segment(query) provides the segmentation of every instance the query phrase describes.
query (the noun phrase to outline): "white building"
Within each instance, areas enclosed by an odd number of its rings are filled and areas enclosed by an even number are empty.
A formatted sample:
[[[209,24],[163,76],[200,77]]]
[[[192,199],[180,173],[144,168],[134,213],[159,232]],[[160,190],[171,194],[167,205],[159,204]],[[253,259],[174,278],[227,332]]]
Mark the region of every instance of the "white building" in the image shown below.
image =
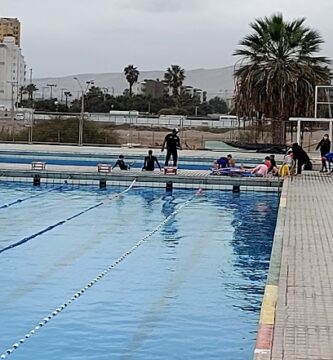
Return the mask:
[[[19,100],[20,87],[24,86],[25,84],[26,65],[20,47],[15,42],[15,37],[9,36],[4,38],[3,42],[0,43],[0,108],[10,110],[14,105],[14,108]]]

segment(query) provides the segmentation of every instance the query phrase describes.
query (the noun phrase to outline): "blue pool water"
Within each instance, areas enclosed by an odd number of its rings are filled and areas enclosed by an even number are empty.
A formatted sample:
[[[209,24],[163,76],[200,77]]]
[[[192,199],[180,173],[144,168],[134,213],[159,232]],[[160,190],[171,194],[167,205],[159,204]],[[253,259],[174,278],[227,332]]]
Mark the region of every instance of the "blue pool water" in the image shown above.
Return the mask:
[[[44,155],[39,155],[34,156],[30,155],[10,156],[0,156],[0,162],[5,163],[26,164],[30,164],[34,161],[42,161],[46,162],[51,165],[58,165],[81,166],[92,166],[96,167],[98,163],[106,163],[115,164],[118,158],[117,156],[111,156],[108,158],[95,158],[73,157],[67,157]],[[178,169],[201,170],[211,170],[214,161],[203,163],[184,161],[180,161],[178,165]],[[143,159],[133,158],[126,158],[125,161],[128,164],[133,168],[140,169],[142,168],[144,163]],[[161,167],[164,166],[164,156],[159,159]],[[168,164],[172,165],[172,161]]]
[[[99,157],[93,156],[83,155],[69,156],[68,154],[50,153],[49,154],[33,153],[9,154],[0,152],[0,163],[26,164],[30,164],[34,161],[43,161],[51,165],[83,166],[92,166],[96,167],[98,163],[109,163],[113,165],[117,160],[118,157],[114,155],[106,156],[104,155]],[[199,170],[210,170],[213,165],[213,159],[192,160],[188,158],[180,158],[178,165],[178,169]],[[126,157],[125,162],[131,165],[132,168],[141,169],[143,166],[143,161],[144,157],[134,156],[132,157]],[[256,166],[258,160],[254,159],[242,159],[241,162],[247,166]],[[162,152],[156,153],[161,166],[164,166],[165,154],[161,155]],[[168,164],[172,165],[172,161]]]
[[[131,359],[135,360],[158,359],[213,359],[238,360],[251,359],[257,328],[261,301],[266,278],[278,203],[278,194],[252,192],[237,194],[226,192],[208,191],[192,200],[176,214],[174,218],[145,241],[105,276],[10,355],[10,359],[71,359]],[[0,206],[26,198],[12,206],[0,208],[0,250],[75,214],[82,214],[16,247],[0,253],[1,270],[0,315],[0,354],[32,329],[46,316],[70,298],[164,220],[193,195],[193,191],[175,190],[171,195],[160,189],[134,188],[118,199],[103,201],[124,188],[102,190],[88,186],[64,186],[59,189],[45,185],[35,189],[31,185],[0,182]],[[87,212],[81,212],[102,201],[102,205]]]

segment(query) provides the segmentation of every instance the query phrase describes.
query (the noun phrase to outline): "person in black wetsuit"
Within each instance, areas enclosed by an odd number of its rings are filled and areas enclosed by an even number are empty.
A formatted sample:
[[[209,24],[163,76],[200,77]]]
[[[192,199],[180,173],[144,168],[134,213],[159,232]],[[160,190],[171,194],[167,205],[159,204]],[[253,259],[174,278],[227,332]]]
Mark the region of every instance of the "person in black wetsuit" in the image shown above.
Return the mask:
[[[129,166],[127,164],[126,165],[124,161],[124,157],[123,155],[119,155],[119,157],[115,164],[113,165],[112,169],[113,169],[118,166],[119,166],[120,170],[129,170]]]
[[[322,167],[320,171],[321,172],[327,172],[327,167],[325,155],[330,152],[331,145],[331,141],[329,139],[329,135],[327,134],[325,134],[322,139],[318,144],[316,148],[316,150],[320,149],[321,159],[322,163]]]
[[[177,163],[178,155],[177,151],[178,147],[181,151],[181,147],[180,140],[177,134],[179,129],[175,128],[174,128],[171,133],[167,134],[165,137],[162,147],[161,151],[163,152],[166,147],[167,151],[165,162],[165,166],[168,166],[169,161],[171,156],[172,156],[173,162],[173,166],[177,166]]]
[[[294,143],[293,145],[292,143],[293,158],[296,162],[297,160],[297,174],[295,175],[300,175],[302,171],[302,166],[310,161],[308,154],[304,151],[304,150],[298,143]]]
[[[153,151],[151,150],[148,151],[148,157],[147,155],[144,159],[144,165],[142,170],[150,171],[154,171],[155,167],[155,162],[161,171],[161,167],[159,163],[157,158],[154,156],[153,155]]]

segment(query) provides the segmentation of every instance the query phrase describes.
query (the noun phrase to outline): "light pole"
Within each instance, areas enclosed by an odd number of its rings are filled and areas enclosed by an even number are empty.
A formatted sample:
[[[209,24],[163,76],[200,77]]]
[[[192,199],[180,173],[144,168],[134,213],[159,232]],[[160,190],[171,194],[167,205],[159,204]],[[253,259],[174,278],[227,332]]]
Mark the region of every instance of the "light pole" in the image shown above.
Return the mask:
[[[106,99],[106,94],[108,94],[109,88],[103,87],[100,89],[103,90],[103,100],[105,103]]]
[[[49,88],[47,87],[49,86],[43,86],[42,89],[42,98],[44,101],[44,90]]]
[[[84,91],[80,81],[77,77],[72,78],[75,80],[76,80],[81,90],[81,114],[79,124],[79,130],[78,141],[78,145],[81,146],[83,145],[83,133],[84,113],[84,98],[87,91],[90,85],[90,84],[94,84],[94,80],[85,81],[87,85]]]
[[[15,118],[14,111],[15,113],[14,100],[14,86],[18,86],[18,82],[16,81],[7,81],[11,86],[11,116],[12,130],[13,142],[14,140],[14,132],[15,122]]]
[[[67,88],[61,88],[61,92],[60,103],[64,102],[63,101],[63,96],[66,89],[67,91]]]
[[[56,87],[58,85],[54,84],[47,84],[48,87],[50,87],[50,98],[52,101],[52,91],[53,87]]]
[[[64,92],[65,98],[65,105],[67,109],[68,107],[68,97],[71,97],[72,95],[70,91],[66,91]]]

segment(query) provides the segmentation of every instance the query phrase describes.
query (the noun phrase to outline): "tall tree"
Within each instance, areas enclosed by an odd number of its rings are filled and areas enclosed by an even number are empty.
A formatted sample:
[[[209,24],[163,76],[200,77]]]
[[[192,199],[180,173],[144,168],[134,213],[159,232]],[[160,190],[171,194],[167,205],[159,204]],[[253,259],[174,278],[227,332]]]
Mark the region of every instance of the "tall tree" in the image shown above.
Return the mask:
[[[185,70],[180,67],[181,66],[175,65],[171,65],[167,70],[164,75],[164,78],[169,87],[172,89],[172,93],[175,97],[179,95],[179,89],[182,85],[184,80],[185,80]]]
[[[288,21],[284,20],[282,14],[275,14],[270,17],[261,18],[250,24],[253,32],[243,38],[240,42],[240,47],[233,54],[241,57],[234,71],[236,89],[235,104],[239,115],[248,115],[254,112],[263,113],[266,117],[274,119],[273,136],[276,142],[284,143],[285,139],[285,124],[290,116],[311,116],[313,109],[314,85],[329,84],[331,75],[328,65],[331,61],[325,57],[317,55],[323,40],[318,32],[304,25],[305,18]]]
[[[25,89],[28,94],[28,97],[31,102],[33,99],[33,93],[37,91],[38,91],[38,89],[35,84],[31,83],[32,84],[28,84]]]
[[[134,83],[138,81],[138,78],[140,73],[138,69],[133,65],[128,65],[128,66],[124,68],[124,74],[129,84],[129,95],[132,96],[132,88]]]

